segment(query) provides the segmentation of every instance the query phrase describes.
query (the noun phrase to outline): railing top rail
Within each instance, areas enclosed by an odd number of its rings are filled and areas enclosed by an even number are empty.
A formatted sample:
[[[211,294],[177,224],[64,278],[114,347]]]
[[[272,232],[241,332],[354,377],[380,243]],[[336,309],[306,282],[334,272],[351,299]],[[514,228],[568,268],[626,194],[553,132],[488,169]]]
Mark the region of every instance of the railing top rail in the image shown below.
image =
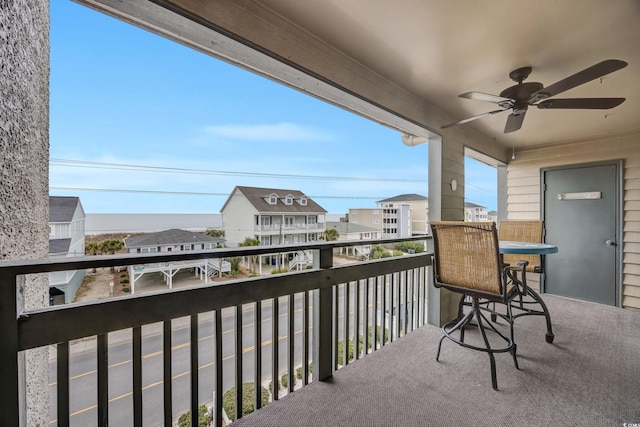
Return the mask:
[[[320,249],[358,246],[366,242],[367,245],[393,243],[398,242],[427,240],[432,238],[426,235],[403,238],[388,238],[372,240],[352,240],[325,242],[311,242],[300,244],[296,244],[261,246],[253,246],[233,248],[223,248],[207,250],[198,250],[179,252],[166,252],[143,254],[131,253],[123,254],[37,259],[29,259],[6,261],[0,261],[0,277],[6,277],[11,275],[40,273],[91,268],[110,267],[139,264],[214,258],[223,258],[239,256],[247,256]]]
[[[428,252],[324,268],[229,281],[222,284],[218,283],[97,301],[34,309],[21,312],[18,319],[19,337],[18,347],[19,351],[57,343],[181,317],[269,299],[330,286],[431,265],[431,256]]]

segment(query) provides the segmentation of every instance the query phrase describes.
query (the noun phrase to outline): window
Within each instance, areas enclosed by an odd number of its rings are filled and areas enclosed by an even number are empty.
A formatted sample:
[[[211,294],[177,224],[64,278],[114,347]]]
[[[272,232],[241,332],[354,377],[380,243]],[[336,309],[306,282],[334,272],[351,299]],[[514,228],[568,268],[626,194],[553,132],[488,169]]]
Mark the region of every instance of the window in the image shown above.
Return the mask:
[[[316,233],[309,233],[308,237],[308,241],[317,241],[318,239],[318,234]]]
[[[216,245],[215,243],[205,243],[203,244],[202,245],[202,249],[213,249],[217,246]]]
[[[299,202],[300,204],[301,205],[306,206],[307,204],[307,199],[306,197],[302,197]]]
[[[278,197],[276,193],[269,195],[267,199],[266,198],[267,203],[271,204],[272,205],[276,205]]]
[[[286,217],[285,218],[285,226],[293,226],[294,222],[294,217],[288,216]]]
[[[260,244],[264,246],[272,245],[271,244],[271,236],[261,236],[260,240]]]
[[[155,247],[144,247],[139,249],[139,253],[152,253],[157,252],[157,248]]]
[[[317,224],[317,216],[313,215],[315,216],[308,216],[308,224]]]
[[[271,225],[271,217],[269,216],[262,216],[261,219],[261,225],[266,226]]]
[[[291,195],[287,195],[289,196],[286,196],[285,200],[285,204],[288,205],[292,205],[293,203],[293,197]]]

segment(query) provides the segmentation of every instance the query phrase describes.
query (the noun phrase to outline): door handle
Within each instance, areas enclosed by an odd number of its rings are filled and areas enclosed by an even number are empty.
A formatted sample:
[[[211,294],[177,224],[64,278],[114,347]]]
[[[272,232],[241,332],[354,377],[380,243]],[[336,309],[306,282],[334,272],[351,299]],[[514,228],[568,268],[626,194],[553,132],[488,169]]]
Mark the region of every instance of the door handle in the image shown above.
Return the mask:
[[[609,239],[605,241],[605,244],[608,246],[615,246],[617,245],[616,242],[613,241]]]

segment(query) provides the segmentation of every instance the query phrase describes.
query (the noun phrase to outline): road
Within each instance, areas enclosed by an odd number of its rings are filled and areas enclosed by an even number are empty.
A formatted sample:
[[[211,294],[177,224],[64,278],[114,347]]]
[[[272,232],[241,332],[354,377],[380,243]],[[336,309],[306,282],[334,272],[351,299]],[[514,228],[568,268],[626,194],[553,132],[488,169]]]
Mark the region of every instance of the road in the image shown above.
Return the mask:
[[[94,351],[75,352],[71,344],[70,379],[71,424],[81,426],[97,424],[97,386],[96,355]],[[121,339],[110,343],[108,352],[109,362],[109,380],[110,424],[124,426],[132,424],[132,350],[130,341]],[[143,357],[143,417],[145,425],[162,424],[163,411],[157,409],[163,405],[162,358],[162,333],[158,325],[143,328],[142,353]],[[190,329],[186,321],[180,326],[174,327],[172,337],[172,361],[174,416],[178,416],[188,408],[190,396]],[[211,401],[214,384],[214,327],[213,314],[202,316],[199,323],[199,395],[202,403]],[[235,319],[234,310],[223,310],[223,389],[233,388],[235,379]],[[255,312],[252,306],[246,306],[243,311],[243,377],[245,381],[253,381],[255,344],[254,339]],[[262,312],[263,378],[271,377],[272,302],[264,302]],[[279,305],[279,332],[280,346],[286,346],[288,338],[287,301],[282,298]],[[302,299],[299,295],[295,300],[295,318],[297,341],[301,341]],[[53,360],[50,367],[50,386],[51,402],[56,402],[56,364]],[[279,356],[279,367],[281,371],[286,369],[287,363],[286,351],[281,350]],[[301,365],[301,346],[296,342],[295,361],[297,366]],[[51,424],[56,424],[56,407],[52,404]]]
[[[109,420],[111,425],[123,426],[132,425],[133,400],[132,395],[132,348],[129,333],[118,332],[110,335],[110,343],[108,351],[109,365]],[[71,344],[70,378],[71,426],[97,425],[97,386],[96,353]],[[143,326],[142,352],[143,414],[144,425],[162,425],[163,421],[163,362],[161,325]],[[180,319],[173,322],[172,346],[173,416],[177,417],[188,409],[190,398],[190,331],[188,319]],[[202,404],[212,401],[215,365],[214,356],[214,322],[212,313],[207,313],[199,318],[199,399]],[[235,310],[227,309],[222,312],[223,350],[223,391],[235,386]],[[243,382],[254,382],[254,342],[255,312],[253,305],[246,305],[243,310]],[[262,372],[263,384],[271,379],[272,312],[273,307],[271,301],[263,302],[262,313]],[[279,304],[279,373],[287,370],[288,320],[288,300],[282,297]],[[302,366],[302,295],[296,295],[294,309],[295,340],[294,367]],[[52,360],[50,384],[51,402],[56,402],[56,363]],[[50,426],[56,424],[56,406],[52,403]],[[339,320],[340,337],[344,322]]]

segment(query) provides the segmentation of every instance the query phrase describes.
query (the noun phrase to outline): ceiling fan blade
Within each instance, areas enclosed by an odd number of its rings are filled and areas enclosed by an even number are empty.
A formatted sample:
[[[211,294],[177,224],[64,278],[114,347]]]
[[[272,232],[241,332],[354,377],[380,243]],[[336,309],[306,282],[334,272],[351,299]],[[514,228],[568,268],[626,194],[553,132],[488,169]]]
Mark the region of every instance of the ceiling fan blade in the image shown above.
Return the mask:
[[[625,101],[625,98],[567,98],[565,99],[551,99],[543,101],[537,104],[538,109],[608,109],[616,107]]]
[[[504,133],[509,133],[514,132],[520,129],[524,120],[526,111],[517,115],[513,113],[509,115],[505,126]]]
[[[481,101],[494,103],[498,104],[505,103],[510,103],[513,105],[514,100],[508,98],[484,93],[480,92],[476,92],[472,91],[473,92],[467,92],[459,95],[459,97],[464,98]]]
[[[538,91],[533,93],[529,100],[529,104],[540,99],[548,98],[598,78],[628,66],[627,62],[613,59],[609,59],[601,62],[559,81]]]
[[[491,115],[505,111],[507,110],[503,109],[499,109],[501,110],[496,110],[484,113],[463,119],[441,126],[441,129],[443,129],[451,127],[457,125],[466,123],[486,116]]]

